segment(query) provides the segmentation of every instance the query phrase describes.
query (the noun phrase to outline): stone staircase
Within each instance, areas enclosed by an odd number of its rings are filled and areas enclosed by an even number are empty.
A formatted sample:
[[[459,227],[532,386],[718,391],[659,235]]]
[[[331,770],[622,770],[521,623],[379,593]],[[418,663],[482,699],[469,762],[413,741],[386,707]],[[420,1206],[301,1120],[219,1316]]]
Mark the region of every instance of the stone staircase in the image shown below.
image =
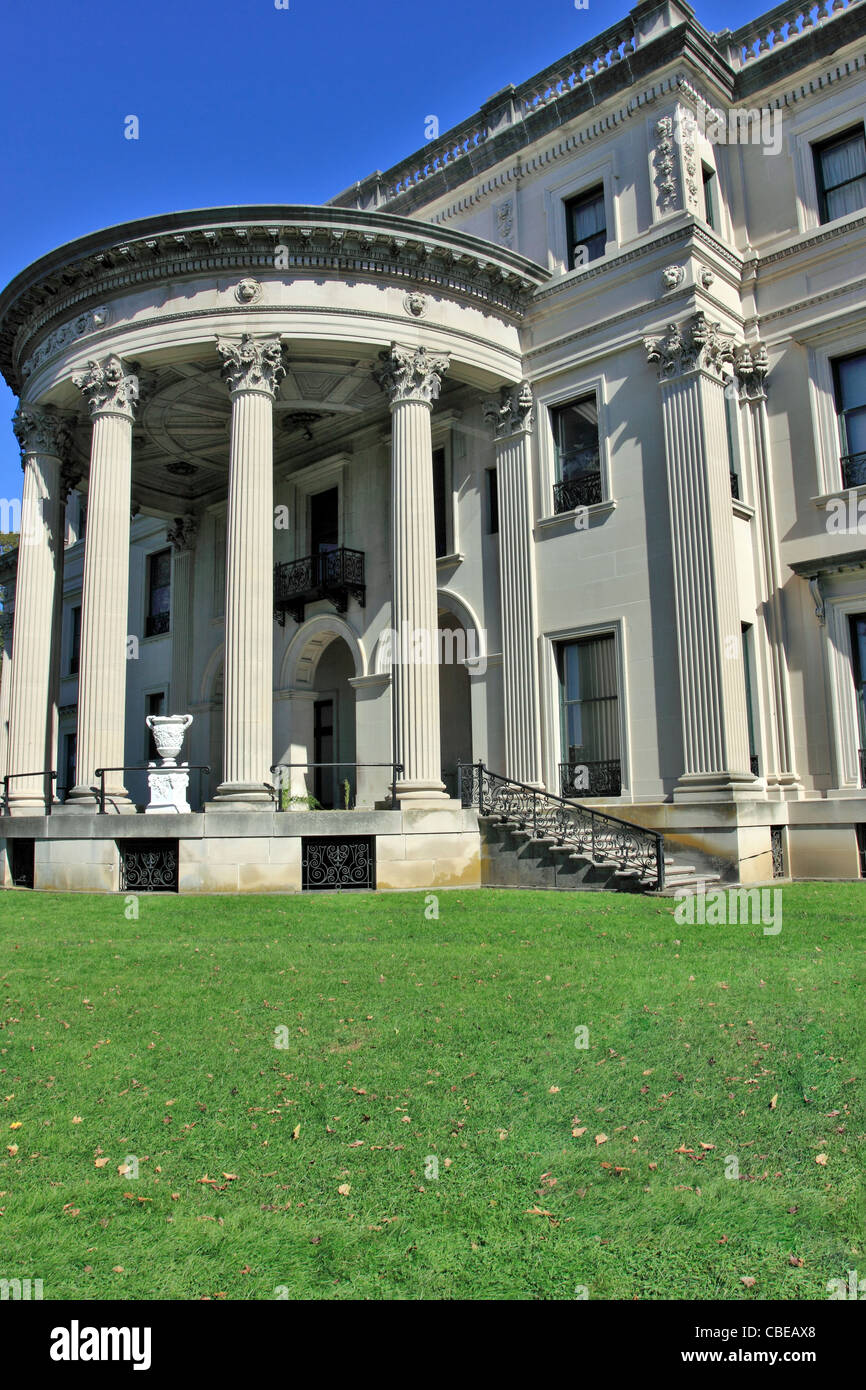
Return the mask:
[[[458,769],[461,802],[478,810],[481,845],[482,882],[487,886],[560,890],[650,892],[671,896],[680,889],[697,889],[720,878],[666,852],[661,834],[493,773],[480,763]]]

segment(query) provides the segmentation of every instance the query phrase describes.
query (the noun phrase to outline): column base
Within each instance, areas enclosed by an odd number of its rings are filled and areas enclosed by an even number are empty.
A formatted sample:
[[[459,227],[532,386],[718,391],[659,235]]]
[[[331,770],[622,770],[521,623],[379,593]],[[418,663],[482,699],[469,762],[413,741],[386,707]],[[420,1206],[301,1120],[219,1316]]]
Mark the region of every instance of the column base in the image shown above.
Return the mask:
[[[268,811],[276,809],[276,803],[272,795],[262,783],[236,782],[220,784],[215,793],[213,800],[205,803],[204,808],[205,812],[220,811],[235,811],[239,809]]]
[[[42,816],[46,814],[46,806],[45,797],[29,793],[16,795],[10,792],[5,813],[12,817],[21,816]]]
[[[451,800],[443,782],[398,780],[395,789],[395,799],[401,810],[404,806],[408,809],[420,806],[434,805],[441,808],[443,803]]]
[[[100,804],[99,796],[92,788],[85,786],[78,786],[69,790],[63,803],[53,803],[52,814],[94,814],[99,812]],[[137,814],[137,807],[131,800],[127,791],[106,788],[105,797],[105,814]]]
[[[679,803],[692,801],[711,802],[726,802],[767,800],[767,789],[764,780],[749,773],[715,772],[704,774],[686,774],[679,779],[673,791],[673,801]]]

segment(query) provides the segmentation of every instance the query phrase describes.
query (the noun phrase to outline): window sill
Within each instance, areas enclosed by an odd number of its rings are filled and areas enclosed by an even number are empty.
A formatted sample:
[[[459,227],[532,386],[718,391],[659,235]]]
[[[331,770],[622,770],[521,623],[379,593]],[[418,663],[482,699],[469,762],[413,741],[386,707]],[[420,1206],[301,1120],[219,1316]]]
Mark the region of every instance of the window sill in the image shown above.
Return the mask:
[[[465,557],[464,553],[452,553],[435,558],[437,570],[458,565],[464,561]]]
[[[554,530],[558,528],[583,529],[589,528],[576,528],[575,523],[579,514],[587,517],[591,525],[593,518],[601,518],[609,514],[615,509],[617,504],[615,499],[611,498],[594,504],[539,518],[536,525],[539,530]]]
[[[750,520],[754,518],[756,512],[754,507],[741,499],[732,498],[732,509],[734,515],[746,520]]]

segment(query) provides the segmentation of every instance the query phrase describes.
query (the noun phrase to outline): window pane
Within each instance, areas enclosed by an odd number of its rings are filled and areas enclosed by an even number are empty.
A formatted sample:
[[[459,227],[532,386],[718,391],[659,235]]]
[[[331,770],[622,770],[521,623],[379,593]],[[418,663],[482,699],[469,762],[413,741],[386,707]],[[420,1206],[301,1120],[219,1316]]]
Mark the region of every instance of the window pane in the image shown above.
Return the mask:
[[[568,204],[570,242],[569,249],[569,264],[571,268],[598,258],[605,253],[607,239],[605,205],[603,188],[597,188]]]
[[[840,184],[866,174],[866,146],[863,133],[856,133],[845,141],[822,150],[821,157],[824,188],[828,191]]]
[[[826,201],[827,219],[831,220],[859,210],[866,205],[866,178],[861,178],[826,193]]]
[[[866,408],[861,408],[855,411],[847,412],[843,418],[843,432],[846,455],[852,455],[866,452]]]
[[[866,353],[854,357],[837,360],[836,365],[840,396],[840,406],[844,410],[857,406],[866,406]]]
[[[613,635],[566,643],[561,649],[561,664],[563,723],[565,747],[563,751],[566,761],[573,763],[592,763],[620,759],[616,650]]]
[[[169,612],[170,606],[171,551],[162,551],[150,557],[150,604],[149,611],[151,616]]]
[[[560,481],[571,481],[585,474],[599,471],[598,411],[596,398],[593,394],[554,410],[554,431],[557,447]]]

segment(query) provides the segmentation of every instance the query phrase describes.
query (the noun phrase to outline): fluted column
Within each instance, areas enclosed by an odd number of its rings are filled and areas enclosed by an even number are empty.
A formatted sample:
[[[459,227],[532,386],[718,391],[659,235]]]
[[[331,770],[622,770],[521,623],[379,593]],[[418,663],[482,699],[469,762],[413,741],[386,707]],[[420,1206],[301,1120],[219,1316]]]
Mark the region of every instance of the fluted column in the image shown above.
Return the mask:
[[[760,574],[761,602],[759,606],[769,661],[770,687],[770,717],[766,724],[767,766],[764,770],[768,788],[775,789],[774,794],[797,796],[801,784],[795,770],[793,728],[787,658],[786,626],[782,598],[782,585],[773,489],[765,381],[768,368],[767,351],[762,343],[750,343],[737,348],[735,363],[741,407],[745,412],[754,463],[761,561]]]
[[[11,814],[39,814],[45,810],[46,779],[43,775],[20,777],[50,768],[52,723],[49,717],[57,557],[62,545],[61,466],[70,444],[64,420],[49,407],[20,406],[12,423],[21,448],[24,477],[14,625],[14,649],[16,654],[12,664],[7,772],[14,777],[9,789],[9,809]]]
[[[540,726],[534,569],[532,547],[531,441],[533,424],[533,397],[526,381],[519,388],[503,387],[499,400],[486,403],[484,412],[494,429],[496,443],[499,520],[499,555],[505,727],[505,775],[521,782],[543,786]]]
[[[438,398],[442,376],[449,365],[449,356],[419,348],[405,348],[395,344],[381,355],[376,378],[389,397],[392,415],[392,626],[399,643],[392,669],[392,702],[395,760],[404,765],[396,790],[399,801],[414,803],[447,798],[441,775],[439,711],[438,626],[431,421],[432,403]]]
[[[671,530],[684,761],[684,771],[674,792],[674,799],[730,799],[748,790],[753,795],[757,783],[751,773],[740,619],[738,608],[733,522],[721,365],[733,359],[733,340],[698,312],[684,325],[670,324],[665,338],[643,340],[649,361],[659,364]]]
[[[172,548],[171,615],[170,625],[172,645],[171,678],[171,713],[182,714],[189,711],[192,663],[194,594],[193,589],[194,555],[198,529],[198,520],[193,514],[176,517],[172,527],[167,529],[167,537]]]
[[[77,785],[68,793],[65,810],[98,810],[94,789],[98,786],[96,768],[122,766],[124,759],[128,616],[129,546],[133,420],[138,396],[138,378],[128,373],[120,358],[112,354],[101,362],[89,361],[85,372],[72,379],[88,401],[92,426],[82,602],[76,765]],[[106,811],[133,811],[121,771],[106,774]]]
[[[223,375],[229,387],[232,405],[226,562],[224,734],[223,780],[210,805],[212,809],[269,809],[273,804],[264,784],[269,783],[273,750],[273,400],[284,371],[279,337],[255,339],[245,334],[240,340],[218,339],[217,348],[223,359]]]

